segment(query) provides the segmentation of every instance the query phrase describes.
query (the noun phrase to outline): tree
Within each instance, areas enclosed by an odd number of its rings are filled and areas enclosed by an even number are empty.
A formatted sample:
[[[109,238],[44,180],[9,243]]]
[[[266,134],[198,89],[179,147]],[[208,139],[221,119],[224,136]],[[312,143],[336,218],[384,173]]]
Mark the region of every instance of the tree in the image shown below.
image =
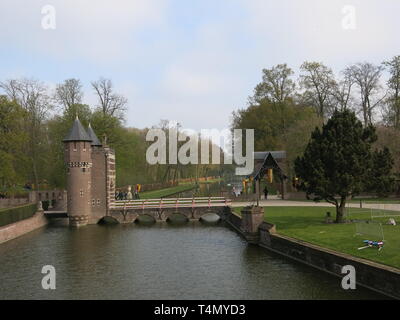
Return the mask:
[[[391,60],[383,62],[383,65],[387,67],[390,75],[390,77],[387,82],[388,90],[389,88],[388,96],[386,99],[386,105],[387,107],[385,117],[388,123],[393,126],[397,129],[400,129],[400,56],[395,56]]]
[[[273,103],[264,99],[260,104],[252,105],[245,109],[239,110],[233,114],[233,119],[232,128],[237,129],[246,129],[251,128],[255,130],[255,151],[276,150],[285,147],[288,140],[287,134],[298,122],[304,119],[315,119],[316,117],[315,113],[310,107],[300,106],[295,104],[289,100],[283,103]]]
[[[303,156],[297,158],[295,162],[295,171],[300,180],[300,189],[306,192],[307,196],[312,198],[316,201],[324,200],[335,205],[336,209],[336,222],[339,223],[343,222],[344,211],[347,198],[357,194],[365,190],[371,177],[370,175],[373,161],[371,149],[371,145],[376,139],[375,129],[371,126],[363,127],[362,123],[356,117],[355,113],[349,110],[335,111],[333,115],[321,129],[317,128],[312,134],[311,139],[307,146]]]
[[[372,162],[372,169],[370,178],[368,181],[368,190],[377,192],[378,196],[384,197],[394,190],[394,177],[391,173],[394,162],[393,158],[388,148],[385,147],[381,150],[377,150],[373,153]]]
[[[301,66],[300,84],[301,88],[305,90],[302,95],[302,96],[306,103],[314,107],[318,116],[324,119],[329,113],[332,106],[330,99],[336,84],[332,70],[319,62],[304,62]]]
[[[127,100],[124,96],[117,94],[113,92],[113,86],[112,81],[108,79],[100,78],[99,80],[91,82],[91,84],[98,98],[100,111],[102,111],[104,115],[114,116],[120,119],[124,118],[123,117],[123,113],[126,109],[127,104]]]
[[[366,62],[364,63],[358,63],[351,66],[345,69],[345,75],[358,86],[360,93],[360,103],[364,124],[366,126],[372,124],[373,116],[373,112],[376,107],[384,100],[385,96],[384,94],[380,94],[381,88],[380,82],[380,78],[382,73],[383,67],[371,64],[371,63]]]
[[[25,149],[32,168],[32,176],[37,188],[39,184],[40,167],[43,162],[41,161],[44,155],[42,150],[44,145],[44,124],[49,112],[52,108],[48,94],[48,87],[38,80],[24,78],[18,80],[14,79],[3,82],[0,83],[0,86],[8,96],[10,100],[17,102],[25,111],[25,127],[24,129],[27,134]]]
[[[79,79],[72,79],[74,78],[65,80],[62,84],[57,84],[55,91],[54,98],[56,102],[60,104],[63,108],[65,110],[69,109],[74,105],[82,103],[83,92],[82,91],[82,86]]]
[[[257,85],[254,91],[254,96],[250,99],[254,102],[261,102],[264,98],[272,102],[282,103],[283,102],[290,97],[291,97],[295,89],[295,82],[290,78],[294,74],[292,69],[288,68],[286,64],[279,64],[269,69],[263,69],[262,82]]]
[[[22,150],[22,142],[26,139],[26,135],[23,129],[24,111],[15,101],[11,101],[5,96],[0,96],[0,186],[2,189],[11,187],[18,182],[22,182],[24,178],[23,173],[24,172],[22,163],[25,159]]]
[[[400,143],[399,145],[400,137],[400,130],[395,129],[394,127],[388,126],[379,125],[375,127],[378,139],[374,144],[374,148],[379,149],[383,149],[385,146],[389,149],[394,161],[393,168],[393,172],[399,176],[400,176]]]
[[[342,72],[343,76],[343,78],[336,82],[335,86],[333,88],[332,94],[333,102],[335,109],[342,111],[346,109],[351,109],[353,104],[352,89],[354,82],[352,78],[347,74],[344,72]]]

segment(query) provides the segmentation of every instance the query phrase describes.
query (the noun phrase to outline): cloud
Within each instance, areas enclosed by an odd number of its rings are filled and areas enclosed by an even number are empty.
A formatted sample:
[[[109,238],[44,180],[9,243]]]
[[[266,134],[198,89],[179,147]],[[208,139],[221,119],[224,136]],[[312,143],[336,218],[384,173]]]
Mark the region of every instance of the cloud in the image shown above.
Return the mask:
[[[260,46],[260,51],[271,56],[274,64],[279,60],[299,64],[305,60],[313,60],[322,61],[335,67],[342,67],[346,64],[361,60],[371,60],[375,62],[381,62],[382,58],[388,58],[398,53],[398,45],[396,41],[398,26],[398,18],[396,12],[400,11],[400,2],[393,0],[384,1],[370,0],[344,0],[330,1],[308,0],[299,1],[291,0],[282,0],[277,2],[258,0],[244,1],[244,6],[251,17],[249,21],[252,32],[258,39],[265,38],[264,46]],[[356,29],[344,29],[342,22],[346,15],[343,11],[344,6],[351,6],[355,7]]]
[[[1,38],[24,49],[65,60],[79,58],[94,62],[106,62],[111,63],[116,60],[129,57],[136,50],[140,50],[140,46],[134,41],[137,32],[146,28],[160,27],[163,23],[166,2],[162,0],[145,1],[137,0],[121,0],[109,1],[105,0],[93,1],[86,1],[70,0],[66,1],[56,0],[50,3],[55,8],[56,16],[56,30],[44,30],[41,25],[42,20],[44,16],[41,12],[43,6],[48,5],[48,1],[3,0],[0,5],[0,33]]]
[[[261,78],[261,70],[280,63],[286,63],[296,71],[302,62],[309,60],[323,61],[337,72],[350,63],[365,61],[378,63],[399,53],[397,35],[400,4],[397,0],[337,0],[333,1],[311,0],[239,0],[186,2],[175,0],[117,0],[113,1],[43,0],[1,0],[0,5],[0,37],[2,49],[0,55],[1,80],[16,75],[37,78],[49,83],[56,83],[71,77],[81,78],[85,90],[85,102],[95,105],[96,101],[89,83],[101,76],[113,79],[116,91],[127,96],[130,108],[127,114],[127,125],[139,127],[151,126],[163,118],[180,121],[185,127],[196,129],[228,127],[232,110],[246,106],[247,98]],[[41,27],[41,8],[49,3],[56,8],[57,29],[45,31]],[[357,23],[355,31],[342,29],[343,5],[355,5]]]

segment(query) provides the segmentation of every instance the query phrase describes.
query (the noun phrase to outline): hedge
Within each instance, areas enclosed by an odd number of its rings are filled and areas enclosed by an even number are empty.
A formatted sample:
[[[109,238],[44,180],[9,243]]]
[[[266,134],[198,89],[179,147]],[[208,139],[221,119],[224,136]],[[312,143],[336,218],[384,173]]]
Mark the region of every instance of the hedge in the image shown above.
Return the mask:
[[[37,209],[37,204],[30,204],[28,205],[0,210],[0,227],[16,222],[22,220],[32,217],[35,213]]]

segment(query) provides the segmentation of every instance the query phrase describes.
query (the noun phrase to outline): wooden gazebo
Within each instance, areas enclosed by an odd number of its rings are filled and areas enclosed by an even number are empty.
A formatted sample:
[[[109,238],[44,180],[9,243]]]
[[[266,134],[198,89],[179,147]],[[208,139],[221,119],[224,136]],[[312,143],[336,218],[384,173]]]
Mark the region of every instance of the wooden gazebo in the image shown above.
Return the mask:
[[[274,170],[276,176],[280,179],[282,199],[284,199],[286,191],[286,182],[288,178],[284,173],[283,168],[285,164],[286,156],[286,151],[266,151],[264,152],[254,152],[254,171],[250,176],[254,179],[257,201],[257,205],[259,204],[260,194],[260,181],[267,173],[268,168]]]

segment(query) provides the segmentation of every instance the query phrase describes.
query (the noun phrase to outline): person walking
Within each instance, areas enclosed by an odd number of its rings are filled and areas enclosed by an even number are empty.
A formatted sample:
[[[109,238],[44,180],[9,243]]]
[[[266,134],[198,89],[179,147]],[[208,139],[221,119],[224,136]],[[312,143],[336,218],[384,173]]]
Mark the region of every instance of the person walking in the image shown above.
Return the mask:
[[[264,194],[265,200],[267,200],[268,194],[268,189],[266,185],[264,189]]]

